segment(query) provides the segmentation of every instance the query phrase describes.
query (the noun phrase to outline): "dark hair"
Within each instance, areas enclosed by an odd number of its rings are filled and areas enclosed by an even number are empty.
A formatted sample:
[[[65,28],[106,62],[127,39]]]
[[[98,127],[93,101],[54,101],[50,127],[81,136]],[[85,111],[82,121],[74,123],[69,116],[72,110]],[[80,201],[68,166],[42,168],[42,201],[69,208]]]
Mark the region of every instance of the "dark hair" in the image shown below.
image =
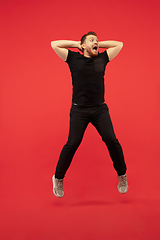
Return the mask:
[[[95,32],[91,31],[89,31],[89,32],[83,35],[81,39],[81,43],[82,45],[88,35],[92,35],[97,36],[97,34]]]

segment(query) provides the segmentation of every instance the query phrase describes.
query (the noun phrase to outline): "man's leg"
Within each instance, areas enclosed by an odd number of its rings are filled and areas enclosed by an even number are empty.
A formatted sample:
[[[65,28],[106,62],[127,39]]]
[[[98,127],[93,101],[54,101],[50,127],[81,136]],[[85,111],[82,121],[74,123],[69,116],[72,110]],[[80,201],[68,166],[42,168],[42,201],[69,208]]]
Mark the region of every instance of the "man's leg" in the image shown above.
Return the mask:
[[[70,165],[74,155],[77,149],[81,142],[86,128],[89,122],[89,118],[84,109],[73,105],[70,112],[70,127],[68,140],[61,152],[58,163],[56,169],[55,175],[52,177],[53,185],[53,192],[56,197],[64,197],[63,180],[64,176]]]
[[[103,141],[104,141],[109,151],[109,153],[113,162],[113,165],[116,171],[118,176],[119,182],[121,181],[121,185],[124,185],[124,183],[126,180],[126,166],[123,153],[122,148],[118,140],[115,135],[110,117],[108,108],[106,104],[102,104],[94,113],[92,119],[92,124],[94,125],[101,136]],[[122,192],[124,192],[129,189],[127,188],[124,189],[126,190],[122,189]],[[121,192],[120,185],[117,189]]]

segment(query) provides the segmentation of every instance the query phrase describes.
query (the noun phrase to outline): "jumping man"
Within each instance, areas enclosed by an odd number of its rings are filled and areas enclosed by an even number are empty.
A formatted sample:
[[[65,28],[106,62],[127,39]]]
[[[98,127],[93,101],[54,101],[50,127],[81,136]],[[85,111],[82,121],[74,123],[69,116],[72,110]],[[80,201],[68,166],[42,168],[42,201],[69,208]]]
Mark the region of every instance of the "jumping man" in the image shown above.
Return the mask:
[[[95,127],[105,143],[107,147],[119,180],[118,187],[118,191],[121,193],[126,193],[128,189],[126,170],[126,166],[121,145],[115,135],[109,113],[108,107],[104,101],[104,76],[107,63],[117,56],[123,47],[123,43],[118,41],[103,41],[99,42],[95,32],[89,32],[82,36],[81,41],[74,41],[64,40],[52,41],[51,45],[56,54],[64,61],[68,64],[71,72],[73,89],[72,102],[70,113],[70,124],[68,140],[61,151],[55,174],[52,176],[53,186],[53,192],[56,197],[63,197],[64,193],[63,184],[63,180],[75,153],[81,142],[85,131],[90,122]],[[82,54],[67,49],[70,48],[77,48],[82,51]],[[105,48],[106,50],[99,54],[99,48]]]

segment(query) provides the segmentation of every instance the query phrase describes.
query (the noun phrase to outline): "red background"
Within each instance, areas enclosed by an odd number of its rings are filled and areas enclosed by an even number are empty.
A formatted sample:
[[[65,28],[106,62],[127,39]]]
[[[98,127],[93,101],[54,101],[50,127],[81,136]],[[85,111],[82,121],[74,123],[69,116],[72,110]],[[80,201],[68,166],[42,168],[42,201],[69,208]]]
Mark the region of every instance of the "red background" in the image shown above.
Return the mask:
[[[118,0],[112,1],[63,1],[39,0],[16,1],[7,0],[0,3],[0,18],[1,26],[0,49],[0,95],[1,99],[0,112],[1,147],[0,178],[0,238],[4,240],[56,239],[63,240],[73,239],[78,240],[85,239],[89,240],[100,239],[147,240],[160,238],[159,222],[160,218],[160,201],[159,158],[160,152],[159,141],[160,129],[159,125],[160,119],[160,78],[159,65],[160,45],[159,22],[160,2],[156,0],[122,1]],[[51,179],[62,147],[67,139],[72,90],[70,73],[67,64],[57,57],[50,45],[51,40],[65,39],[74,40],[80,40],[81,36],[91,30],[96,31],[100,40],[116,40],[123,41],[124,47],[120,54],[107,66],[105,78],[105,98],[109,108],[116,134],[123,148],[128,170],[129,192],[123,196],[117,192],[117,178],[108,153],[104,144],[93,126],[89,125],[83,141],[76,154],[64,181],[65,195],[64,199],[58,199],[53,195]]]

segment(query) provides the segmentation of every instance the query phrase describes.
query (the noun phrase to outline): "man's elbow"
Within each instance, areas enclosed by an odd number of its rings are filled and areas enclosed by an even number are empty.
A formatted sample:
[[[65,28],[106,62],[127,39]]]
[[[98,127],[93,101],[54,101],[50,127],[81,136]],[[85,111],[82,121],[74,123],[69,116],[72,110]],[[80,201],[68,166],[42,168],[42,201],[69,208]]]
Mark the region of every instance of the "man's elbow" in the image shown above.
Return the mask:
[[[123,46],[123,42],[120,42],[120,47],[122,50]]]
[[[55,45],[54,41],[51,41],[51,46],[54,50],[55,47]]]

